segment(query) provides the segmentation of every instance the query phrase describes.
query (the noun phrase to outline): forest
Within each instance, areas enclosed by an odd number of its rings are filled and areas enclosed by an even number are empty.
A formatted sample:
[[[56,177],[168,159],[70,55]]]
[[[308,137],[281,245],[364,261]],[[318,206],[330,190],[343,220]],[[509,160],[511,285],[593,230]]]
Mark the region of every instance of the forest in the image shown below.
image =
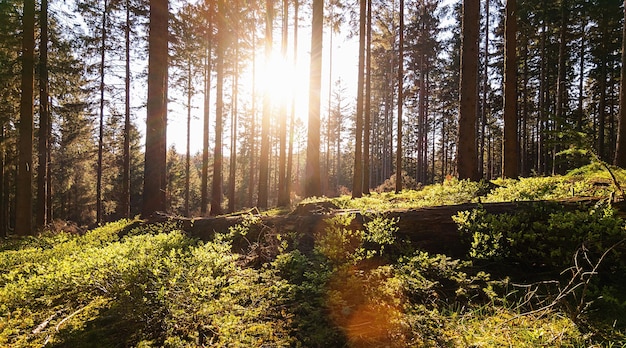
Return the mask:
[[[195,347],[216,346],[275,347],[626,347],[626,87],[626,3],[615,0],[391,0],[264,0],[211,0],[182,2],[166,0],[0,0],[0,347]]]
[[[34,4],[2,0],[1,60],[0,234],[28,234],[56,219],[90,225],[146,212],[145,201],[159,204],[149,209],[194,217],[256,207],[286,206],[306,196],[359,195],[383,188],[390,178],[407,188],[444,181],[446,177],[479,179],[558,174],[585,164],[592,155],[611,164],[618,159],[623,5],[618,1],[526,1],[519,4],[499,1],[468,2],[475,14],[462,29],[462,2],[424,1],[379,1],[353,2],[327,1],[314,13],[311,3],[296,1],[246,1],[174,3],[152,23],[164,25],[156,39],[167,37],[164,77],[149,71],[149,36],[153,3],[137,1],[84,1]],[[331,54],[331,47],[348,36],[355,51],[346,57]],[[161,101],[158,111],[151,109],[150,89],[160,77]],[[343,66],[354,66],[354,77],[332,69],[332,65]],[[462,51],[462,30],[474,36]],[[461,81],[463,60],[469,71]],[[506,65],[505,48],[512,62]],[[155,190],[157,199],[145,197]],[[462,60],[461,52],[473,52]],[[511,13],[507,32],[506,14]],[[158,173],[148,172],[156,164]],[[396,180],[404,174],[409,181]]]

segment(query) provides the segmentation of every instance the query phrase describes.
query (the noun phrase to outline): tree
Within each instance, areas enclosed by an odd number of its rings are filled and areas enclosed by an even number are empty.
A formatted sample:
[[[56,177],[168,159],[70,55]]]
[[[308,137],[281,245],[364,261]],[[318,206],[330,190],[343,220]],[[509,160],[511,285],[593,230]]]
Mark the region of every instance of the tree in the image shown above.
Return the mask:
[[[509,178],[517,178],[519,174],[518,169],[519,155],[518,136],[517,131],[518,127],[517,116],[517,82],[516,37],[517,31],[516,18],[517,14],[516,9],[516,0],[507,0],[506,5],[505,34],[505,54],[504,97],[504,123],[503,176]]]
[[[168,34],[168,0],[150,0],[149,47],[148,76],[147,115],[146,128],[146,143],[144,171],[144,190],[142,215],[146,217],[151,215],[158,211],[166,211],[166,137],[167,115]]]
[[[40,24],[39,65],[39,98],[40,102],[39,111],[38,158],[37,195],[36,224],[39,227],[45,226],[47,222],[48,212],[48,194],[49,172],[49,143],[50,121],[49,105],[48,72],[48,0],[41,0],[39,20]]]
[[[97,174],[96,199],[96,223],[102,223],[102,182],[103,160],[103,144],[104,120],[104,106],[105,102],[104,98],[105,88],[105,63],[106,55],[107,33],[107,14],[109,9],[107,7],[107,0],[104,0],[102,12],[101,37],[100,62],[100,67],[99,72],[100,76],[100,84],[99,88],[100,96],[99,118],[98,147]]]
[[[288,191],[286,172],[287,160],[287,109],[286,100],[281,100],[280,111],[280,116],[279,137],[280,147],[279,160],[278,199],[277,206],[288,206],[290,202],[290,194]],[[282,19],[281,51],[281,55],[286,63],[287,60],[288,30],[288,13],[289,9],[288,4],[288,0],[283,0],[282,5],[283,12]]]
[[[32,182],[33,146],[33,124],[34,102],[34,59],[35,37],[34,31],[35,13],[35,0],[25,0],[23,12],[23,33],[22,56],[22,72],[20,112],[19,135],[19,149],[18,172],[16,187],[16,231],[18,235],[28,235],[33,232],[32,223],[32,190],[31,186]]]
[[[403,98],[404,80],[404,0],[400,0],[400,9],[399,13],[400,19],[398,53],[398,97],[397,106],[398,110],[397,115],[398,119],[397,124],[397,138],[396,161],[396,185],[395,190],[398,194],[402,189],[402,129],[403,125],[402,120],[404,97]]]
[[[130,98],[131,70],[130,48],[131,42],[130,35],[131,31],[130,0],[125,0],[125,24],[124,28],[125,46],[125,76],[124,83],[125,87],[124,116],[124,132],[123,155],[122,184],[122,194],[120,198],[120,211],[123,218],[130,218],[131,200],[131,149],[130,145],[131,139],[131,130],[132,126],[130,117],[131,115]]]
[[[479,27],[480,21],[479,0],[463,0],[462,29],[461,67],[460,88],[460,103],[458,127],[457,166],[459,179],[479,180],[475,144],[475,125],[476,121],[477,89],[478,47]]]
[[[264,91],[262,116],[261,125],[261,142],[259,162],[259,178],[257,204],[258,208],[267,208],[268,204],[269,165],[270,157],[270,133],[271,103],[269,91]],[[274,4],[272,0],[266,0],[265,42],[265,58],[266,64],[269,62],[272,50],[273,32],[273,9]]]
[[[623,168],[626,168],[626,0],[624,2],[624,22],[622,25],[622,41],[621,64],[621,70],[619,102],[619,118],[617,140],[617,145],[614,164]]]
[[[305,197],[321,196],[321,186],[320,163],[319,153],[320,151],[320,93],[321,89],[322,55],[323,19],[324,0],[313,0],[312,27],[311,42],[310,65],[309,111],[308,122],[307,147],[307,151],[305,179]]]
[[[294,93],[292,94],[290,118],[289,141],[289,145],[287,161],[287,169],[286,176],[287,180],[286,184],[288,193],[291,193],[293,161],[293,151],[295,119],[295,107],[296,101],[295,84],[294,87]],[[293,35],[294,39],[293,48],[293,63],[294,70],[297,65],[298,53],[298,37],[299,15],[299,4],[300,0],[294,0],[294,24]]]
[[[363,182],[362,189],[363,193],[368,194],[370,193],[370,151],[371,129],[371,97],[372,63],[372,0],[367,0],[366,31],[366,55],[365,72],[366,76],[365,85],[364,117],[363,142]]]
[[[213,1],[210,1],[208,9],[205,16],[208,23],[205,35],[206,44],[205,53],[204,89],[203,120],[203,142],[201,180],[201,213],[203,216],[207,214],[208,196],[209,147],[210,102],[211,82],[212,45],[213,35]]]
[[[227,28],[224,16],[225,10],[224,0],[218,0],[217,17],[217,36],[216,59],[216,113],[215,136],[213,171],[213,177],[211,199],[211,206],[210,215],[220,215],[222,212],[222,162],[223,158],[222,149],[223,118],[224,116],[223,87],[225,78],[224,67],[224,59],[226,48],[226,44]]]
[[[358,55],[357,90],[355,133],[355,147],[352,198],[357,198],[362,197],[363,189],[363,166],[362,159],[363,152],[362,148],[363,134],[363,98],[364,86],[365,44],[366,32],[365,28],[366,24],[366,8],[367,0],[360,0],[359,21],[359,50]]]

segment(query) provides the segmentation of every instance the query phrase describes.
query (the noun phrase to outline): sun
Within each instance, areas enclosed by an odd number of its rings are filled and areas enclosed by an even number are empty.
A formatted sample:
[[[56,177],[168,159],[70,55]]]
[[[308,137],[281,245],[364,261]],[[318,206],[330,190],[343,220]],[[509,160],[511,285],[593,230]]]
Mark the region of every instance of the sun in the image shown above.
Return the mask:
[[[257,69],[256,78],[256,87],[258,95],[263,95],[267,94],[272,104],[276,106],[289,103],[302,87],[302,84],[308,80],[304,78],[301,70],[294,66],[293,61],[289,57],[285,57],[279,52],[273,52],[265,63]]]

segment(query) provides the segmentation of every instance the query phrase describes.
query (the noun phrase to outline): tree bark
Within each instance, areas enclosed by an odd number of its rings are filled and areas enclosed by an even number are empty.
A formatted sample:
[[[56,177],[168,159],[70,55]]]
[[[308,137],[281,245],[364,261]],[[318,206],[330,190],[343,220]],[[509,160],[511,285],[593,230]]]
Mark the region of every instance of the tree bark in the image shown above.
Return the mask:
[[[268,90],[264,91],[263,106],[261,128],[261,143],[259,163],[259,172],[258,199],[257,206],[262,209],[267,208],[268,204],[269,167],[270,155],[270,131],[271,105],[270,94]],[[273,28],[273,0],[266,0],[266,16],[265,39],[265,59],[267,65],[272,54]]]
[[[202,159],[201,182],[201,215],[203,216],[207,214],[208,198],[208,182],[209,160],[209,142],[210,108],[211,78],[211,66],[212,40],[213,20],[210,16],[209,21],[209,25],[206,36],[207,43],[206,56],[206,62],[204,76],[204,90],[203,123],[203,144]],[[209,16],[212,15],[212,6],[209,9]]]
[[[516,0],[507,0],[506,4],[505,31],[505,57],[504,96],[504,120],[503,163],[503,177],[512,178],[517,178],[519,175],[518,163],[519,163],[518,129],[517,108],[517,87],[516,36],[517,32],[516,13]]]
[[[235,46],[233,80],[232,92],[231,119],[231,142],[230,155],[229,178],[228,211],[232,213],[236,208],[236,183],[237,161],[237,134],[238,112],[238,101],[239,67],[239,38],[236,32],[234,42]],[[239,6],[238,2],[235,6]]]
[[[40,119],[39,123],[38,156],[39,161],[38,165],[37,190],[36,226],[41,227],[45,226],[47,222],[48,201],[47,196],[48,191],[47,187],[49,171],[48,155],[49,145],[48,129],[50,126],[48,78],[48,0],[42,0],[39,20],[40,24],[39,65],[39,86],[40,104],[39,109]]]
[[[477,92],[477,74],[478,52],[478,42],[480,21],[479,8],[479,0],[463,0],[462,29],[461,67],[460,88],[460,100],[458,134],[457,159],[457,168],[459,179],[468,179],[476,181],[480,179],[478,172],[476,151],[475,144],[475,135]]]
[[[149,49],[148,74],[148,83],[146,141],[142,216],[147,217],[158,211],[166,211],[166,137],[167,115],[168,41],[168,0],[150,0]]]
[[[307,151],[305,179],[305,197],[321,196],[320,157],[319,159],[320,146],[320,99],[321,83],[322,61],[323,21],[324,0],[313,0],[312,27],[311,41],[310,76],[309,101],[308,129],[307,140]]]
[[[102,221],[102,179],[103,163],[104,111],[104,100],[105,78],[106,41],[107,39],[107,0],[104,0],[104,4],[102,14],[101,32],[100,71],[99,69],[100,77],[100,84],[99,91],[100,95],[99,118],[98,147],[97,171],[96,200],[96,223],[100,224]]]
[[[34,87],[34,59],[35,37],[34,31],[35,13],[35,0],[25,0],[23,11],[23,31],[22,54],[22,71],[19,134],[19,138],[18,173],[16,181],[16,233],[21,236],[33,234],[32,215],[32,186],[33,141]]]
[[[372,52],[372,0],[367,0],[366,39],[366,55],[365,72],[366,76],[365,85],[364,125],[363,132],[363,181],[362,190],[364,194],[370,194],[370,155],[371,121],[371,90],[372,62],[371,58]]]
[[[290,198],[288,190],[286,173],[287,159],[287,100],[281,100],[280,111],[280,121],[279,132],[280,136],[279,141],[280,145],[279,162],[278,202],[277,206],[289,206],[290,202]],[[281,55],[284,62],[287,62],[288,28],[288,0],[283,0],[282,8],[283,10],[282,18]]]
[[[218,24],[216,60],[216,114],[215,137],[214,157],[213,168],[213,177],[211,197],[211,206],[210,215],[218,215],[222,214],[222,171],[223,167],[222,163],[223,159],[222,148],[223,119],[224,107],[223,99],[224,71],[224,61],[227,27],[223,15],[225,9],[224,0],[218,0],[217,18]]]
[[[289,141],[289,145],[287,161],[287,171],[286,176],[287,180],[286,185],[288,193],[291,195],[293,162],[293,151],[295,119],[296,87],[294,84],[293,89],[294,92],[292,96],[290,118]],[[294,25],[293,34],[294,38],[293,49],[293,64],[294,70],[297,66],[298,44],[299,9],[299,0],[294,0]]]
[[[622,43],[621,66],[621,72],[619,102],[619,114],[618,129],[616,153],[615,155],[614,164],[622,168],[626,168],[626,0],[624,2],[624,24],[622,24]]]
[[[402,119],[404,98],[403,93],[404,83],[403,85],[404,73],[404,0],[400,0],[399,23],[400,21],[399,31],[398,64],[398,72],[397,81],[398,85],[397,118],[398,118],[397,125],[397,138],[396,161],[396,174],[395,192],[398,193],[402,190],[402,155],[403,121]]]
[[[123,156],[122,183],[122,195],[120,199],[120,212],[122,217],[126,218],[130,218],[130,133],[131,129],[130,110],[130,84],[131,80],[130,61],[130,32],[131,28],[130,17],[130,0],[126,0],[125,3],[126,11],[125,34],[125,110],[124,133]]]

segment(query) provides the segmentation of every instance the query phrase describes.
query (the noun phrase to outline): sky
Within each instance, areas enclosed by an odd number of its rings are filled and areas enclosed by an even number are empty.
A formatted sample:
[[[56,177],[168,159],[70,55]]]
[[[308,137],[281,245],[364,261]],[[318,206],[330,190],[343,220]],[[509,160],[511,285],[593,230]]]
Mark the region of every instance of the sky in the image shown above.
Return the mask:
[[[341,79],[346,91],[346,102],[354,104],[356,96],[356,89],[358,54],[358,38],[350,39],[339,33],[333,33],[333,67],[332,82]],[[294,82],[298,84],[296,104],[296,115],[304,119],[308,116],[308,84],[310,56],[310,23],[301,22],[298,41],[299,51],[297,70],[289,74]],[[186,123],[187,111],[185,107],[178,103],[170,103],[168,109],[168,148],[173,145],[179,153],[186,153]],[[190,138],[192,155],[202,151],[202,139],[203,115],[202,104],[203,94],[198,94],[195,99],[196,108],[192,109],[192,116]],[[322,119],[327,113],[328,99],[330,56],[330,34],[326,28],[323,40],[323,63],[321,101],[321,109]],[[285,91],[278,86],[283,83],[279,75],[284,74],[279,65],[273,77],[271,73],[264,73],[267,77],[263,77],[263,72],[257,74],[257,87],[264,80],[269,83],[268,87],[274,91]],[[211,99],[211,139],[215,139],[213,133],[215,122],[214,90]],[[241,78],[240,85],[251,84],[251,74],[249,73]],[[280,50],[280,44],[276,41],[273,46],[275,51]],[[224,132],[225,144],[228,144],[229,132]],[[279,36],[275,35],[275,41],[279,40]],[[290,45],[294,39],[290,36]],[[240,107],[246,101],[240,101]],[[145,121],[145,115],[139,117]],[[139,127],[145,128],[145,123]],[[224,122],[228,124],[228,117]],[[240,98],[249,98],[245,95]]]

